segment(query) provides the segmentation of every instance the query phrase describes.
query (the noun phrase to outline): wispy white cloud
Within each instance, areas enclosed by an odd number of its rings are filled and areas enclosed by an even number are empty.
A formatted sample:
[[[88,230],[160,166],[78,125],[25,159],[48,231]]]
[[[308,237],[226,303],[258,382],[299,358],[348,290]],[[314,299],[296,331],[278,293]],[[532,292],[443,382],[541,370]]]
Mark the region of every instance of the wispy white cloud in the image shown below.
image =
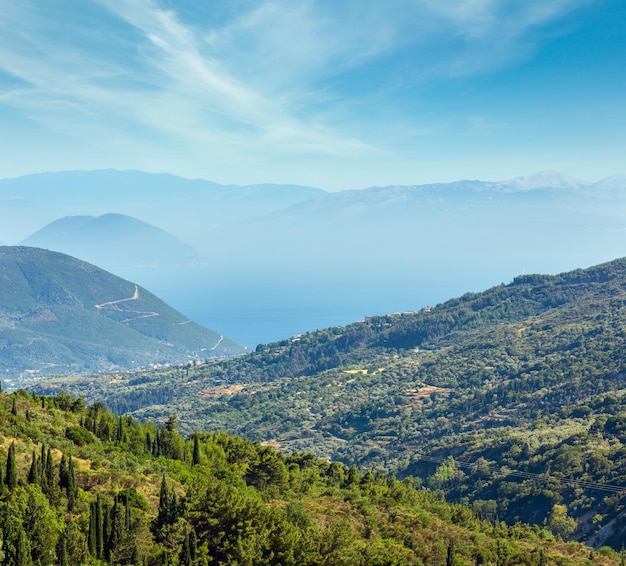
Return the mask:
[[[370,154],[389,131],[420,135],[441,127],[440,118],[432,127],[427,116],[403,115],[404,89],[412,84],[493,71],[530,55],[543,39],[538,31],[590,0],[390,0],[384,3],[358,0],[282,2],[275,0],[217,3],[224,11],[223,17],[212,19],[208,9],[199,20],[187,13],[189,6],[169,1],[167,9],[157,0],[69,0],[66,8],[30,0],[8,0],[0,15],[0,70],[20,80],[0,89],[0,103],[17,109],[51,129],[76,137],[97,137],[134,148],[168,144],[182,152],[202,147],[224,155],[235,152],[269,156],[312,154],[347,156]]]

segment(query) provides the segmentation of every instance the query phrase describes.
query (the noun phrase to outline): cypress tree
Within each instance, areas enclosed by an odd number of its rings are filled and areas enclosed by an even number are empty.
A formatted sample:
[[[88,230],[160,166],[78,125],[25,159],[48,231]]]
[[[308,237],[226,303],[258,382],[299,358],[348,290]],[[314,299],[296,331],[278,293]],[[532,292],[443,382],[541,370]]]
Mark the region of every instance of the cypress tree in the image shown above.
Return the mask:
[[[455,545],[453,540],[451,539],[450,538],[447,551],[446,566],[454,566],[455,549]]]
[[[46,480],[47,482],[47,477],[45,473],[46,469],[46,452],[45,447],[42,443],[41,451],[41,455],[38,461],[38,480],[43,492],[47,494],[47,487]]]
[[[110,558],[110,543],[112,535],[112,516],[111,509],[107,504],[102,504],[102,542],[100,558]]]
[[[69,566],[67,547],[67,543],[65,531],[61,533],[61,534],[58,540],[57,547],[57,562],[58,566]]]
[[[93,557],[97,557],[97,525],[96,518],[97,520],[96,502],[90,502],[90,514],[88,536],[88,548],[89,552]]]
[[[95,543],[96,547],[96,558],[102,558],[104,553],[104,529],[105,525],[104,521],[103,508],[101,498],[99,493],[96,498],[95,509],[95,535],[96,539]]]
[[[15,566],[29,566],[32,564],[30,548],[28,538],[23,528],[20,528],[17,542],[15,552]]]
[[[358,472],[356,467],[353,463],[348,472],[346,485],[349,487],[354,485],[358,483],[359,479],[359,477]]]
[[[74,506],[77,493],[73,461],[70,455],[68,462],[68,485],[67,489],[68,507],[68,511],[72,510]]]
[[[194,531],[193,527],[189,533],[189,540],[190,554],[192,562],[196,560],[197,556],[197,544],[195,530]]]
[[[15,444],[13,441],[8,452],[6,467],[5,483],[8,488],[12,490],[17,486],[17,472],[15,452]]]
[[[37,457],[34,449],[32,453],[32,458],[31,465],[29,470],[28,479],[28,484],[35,484],[39,483],[38,464]]]
[[[129,532],[131,525],[131,518],[130,503],[129,498],[127,495],[125,498],[125,530]]]
[[[200,449],[199,438],[197,433],[195,433],[193,437],[194,443],[193,448],[192,465],[196,465],[201,463]]]
[[[189,532],[187,532],[185,536],[180,558],[179,563],[182,566],[192,566],[192,561],[190,547],[190,541]]]
[[[159,529],[163,526],[169,522],[170,498],[169,490],[164,474],[162,480],[159,499],[158,514],[156,522],[156,528]]]
[[[123,425],[122,416],[119,416],[116,436],[116,440],[118,444],[122,442],[123,438]]]
[[[63,490],[67,490],[69,482],[69,475],[66,455],[63,453],[60,461],[59,476],[59,487]]]
[[[115,550],[123,539],[126,531],[125,526],[125,517],[126,515],[125,510],[122,505],[121,497],[116,496],[113,508],[110,514],[111,516],[111,527],[110,534],[108,538],[107,553],[110,557],[110,553]]]
[[[13,396],[12,407],[11,412],[13,416],[17,416],[18,412],[17,411],[17,407],[16,398],[17,397]]]
[[[48,497],[55,491],[55,487],[57,483],[54,476],[54,465],[51,453],[51,449],[52,448],[48,447],[46,454],[45,466],[43,476],[45,476],[45,485],[46,486],[42,485],[42,490]]]

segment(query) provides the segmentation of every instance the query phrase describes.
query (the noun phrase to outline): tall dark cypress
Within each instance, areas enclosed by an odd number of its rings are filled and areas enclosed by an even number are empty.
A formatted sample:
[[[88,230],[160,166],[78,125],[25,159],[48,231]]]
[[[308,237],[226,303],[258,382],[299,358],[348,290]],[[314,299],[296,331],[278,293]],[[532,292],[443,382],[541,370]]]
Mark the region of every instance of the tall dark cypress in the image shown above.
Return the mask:
[[[67,457],[63,453],[60,461],[59,476],[59,487],[63,490],[67,490],[68,485],[69,481],[69,474],[68,470]]]
[[[126,531],[129,531],[131,527],[131,518],[130,503],[128,495],[127,497],[126,495],[124,504],[125,506],[125,527]]]
[[[15,452],[15,444],[16,443],[12,442],[8,452],[6,467],[6,471],[5,482],[6,486],[10,489],[14,489],[17,485],[17,472]]]
[[[120,496],[116,496],[113,508],[111,512],[111,530],[108,538],[107,555],[114,551],[124,538],[126,530],[125,527],[125,510]]]
[[[158,514],[156,522],[156,528],[159,529],[163,526],[169,522],[170,498],[169,490],[164,474],[162,480],[159,499]]]
[[[46,495],[50,496],[55,490],[57,483],[54,476],[54,464],[53,459],[51,453],[51,449],[49,446],[46,453],[45,468],[44,467],[45,484],[45,488],[42,481],[42,489]]]
[[[28,484],[35,484],[39,483],[38,464],[37,457],[34,449],[32,453],[32,458],[31,465],[29,470],[28,479]]]
[[[199,437],[197,433],[195,433],[193,437],[194,443],[193,448],[192,465],[196,465],[200,464],[201,460],[200,449]]]
[[[106,504],[102,504],[102,514],[103,518],[102,525],[102,539],[103,543],[102,547],[101,558],[106,558],[107,560],[110,556],[110,544],[112,533],[112,509]]]
[[[77,492],[73,461],[70,455],[68,462],[68,484],[67,491],[68,507],[68,511],[72,511],[75,503]]]
[[[105,526],[102,501],[99,493],[96,498],[95,514],[96,528],[95,532],[96,534],[96,557],[101,559],[104,555],[104,530]]]
[[[64,530],[60,536],[57,543],[57,552],[56,550],[57,558],[57,562],[58,566],[69,566],[69,562],[67,548],[67,540],[66,535]]]
[[[187,532],[185,536],[183,546],[180,557],[179,562],[180,566],[192,566],[192,561],[190,547],[189,532]]]
[[[446,566],[454,566],[455,550],[455,546],[454,541],[450,538],[447,551]]]
[[[189,540],[190,554],[192,562],[196,560],[197,556],[197,543],[195,531],[193,527],[189,533]]]
[[[15,566],[28,566],[32,564],[30,552],[31,552],[27,534],[22,527],[20,529],[17,542],[15,552]]]
[[[88,550],[92,557],[97,557],[97,517],[96,502],[90,502],[90,514],[88,536]]]
[[[116,439],[117,443],[121,443],[123,440],[123,425],[122,416],[119,416],[117,430],[116,435]]]
[[[41,451],[41,456],[38,462],[38,473],[39,483],[44,493],[47,493],[47,488],[46,463],[46,450],[45,445],[42,444]]]

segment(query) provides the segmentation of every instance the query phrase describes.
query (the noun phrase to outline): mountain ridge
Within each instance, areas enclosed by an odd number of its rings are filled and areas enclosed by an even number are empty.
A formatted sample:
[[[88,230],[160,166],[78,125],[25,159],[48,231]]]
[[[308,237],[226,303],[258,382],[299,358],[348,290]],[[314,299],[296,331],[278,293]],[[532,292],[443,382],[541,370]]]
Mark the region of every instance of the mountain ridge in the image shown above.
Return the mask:
[[[193,247],[184,243],[168,232],[141,220],[126,215],[115,213],[108,213],[97,217],[87,215],[62,217],[48,224],[22,241],[19,245],[43,248],[64,253],[90,262],[112,271],[122,270],[126,268],[147,266],[168,268],[192,265],[197,261],[197,254]]]
[[[619,549],[626,512],[619,497],[610,498],[598,485],[626,489],[626,419],[621,408],[626,400],[626,258],[557,275],[523,275],[483,292],[467,294],[421,311],[376,316],[349,325],[301,334],[276,343],[261,345],[247,356],[186,372],[147,372],[135,383],[131,380],[108,387],[106,377],[83,384],[71,379],[46,383],[48,393],[59,387],[105,401],[113,409],[143,418],[165,418],[165,409],[151,401],[157,389],[184,423],[228,430],[290,450],[312,450],[321,456],[396,473],[416,475],[456,500],[466,500],[512,523],[518,519],[542,524],[554,504],[563,504],[578,523],[575,538]],[[480,465],[494,471],[481,475]],[[599,441],[599,435],[610,437],[610,442]]]
[[[5,379],[32,376],[117,369],[131,369],[151,364],[180,363],[243,352],[243,348],[215,332],[197,325],[143,288],[113,275],[95,266],[60,253],[33,247],[0,247],[0,370]]]

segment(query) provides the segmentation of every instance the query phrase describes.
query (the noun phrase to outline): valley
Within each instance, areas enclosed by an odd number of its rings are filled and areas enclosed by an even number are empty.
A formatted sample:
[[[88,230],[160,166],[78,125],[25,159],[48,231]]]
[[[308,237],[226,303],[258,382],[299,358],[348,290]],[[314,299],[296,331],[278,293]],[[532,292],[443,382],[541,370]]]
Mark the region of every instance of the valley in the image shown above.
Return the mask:
[[[306,333],[275,343],[257,346],[256,351],[236,359],[119,377],[111,386],[111,376],[95,376],[88,381],[77,377],[50,380],[40,386],[41,392],[54,393],[63,388],[90,401],[101,400],[116,411],[163,422],[175,411],[184,430],[206,428],[240,434],[287,451],[311,451],[322,457],[398,475],[418,477],[425,485],[494,518],[543,524],[556,505],[564,505],[569,517],[576,521],[575,538],[599,546],[608,544],[618,548],[624,534],[622,491],[626,486],[623,398],[626,394],[624,335],[626,327],[626,260],[621,260],[558,275],[525,275],[481,293],[470,293],[419,312],[372,317],[357,323]]]

